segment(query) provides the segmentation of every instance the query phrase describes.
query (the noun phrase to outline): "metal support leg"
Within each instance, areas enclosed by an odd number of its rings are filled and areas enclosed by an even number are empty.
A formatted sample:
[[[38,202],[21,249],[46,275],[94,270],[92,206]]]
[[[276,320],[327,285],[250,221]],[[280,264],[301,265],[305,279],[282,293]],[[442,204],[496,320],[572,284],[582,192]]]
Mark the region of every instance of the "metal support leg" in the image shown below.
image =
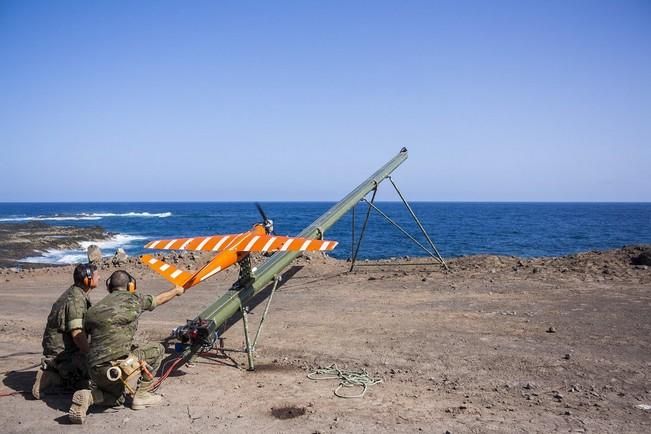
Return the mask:
[[[277,274],[274,278],[275,282],[270,294],[266,305],[259,325],[256,334],[254,338],[252,347],[252,351],[255,351],[256,344],[261,331],[262,327],[270,306],[271,301],[276,289],[278,284],[281,280],[281,276]]]
[[[351,262],[354,255],[355,247],[355,217],[356,203],[352,208],[352,217],[351,238],[351,257],[350,255]]]
[[[360,236],[355,249],[354,254],[351,260],[351,266],[349,272],[353,271],[355,263],[364,234],[366,229],[370,214],[372,208],[369,206],[367,210],[366,216],[361,230]],[[377,192],[377,185],[376,183],[370,203],[373,203]]]
[[[397,186],[390,175],[388,178],[403,202],[418,226],[423,234],[443,265],[446,270],[449,271],[449,268],[440,254],[419,220]]]
[[[240,309],[242,313],[243,322],[244,326],[244,330],[246,350],[248,362],[248,370],[251,371],[255,370],[253,358],[253,350],[249,338],[248,327],[247,310],[244,306],[240,305]]]
[[[436,260],[440,262],[440,259],[432,252],[424,246],[417,240],[400,226],[395,222],[375,205],[370,203],[368,204],[390,223],[398,229],[429,255],[433,257]]]

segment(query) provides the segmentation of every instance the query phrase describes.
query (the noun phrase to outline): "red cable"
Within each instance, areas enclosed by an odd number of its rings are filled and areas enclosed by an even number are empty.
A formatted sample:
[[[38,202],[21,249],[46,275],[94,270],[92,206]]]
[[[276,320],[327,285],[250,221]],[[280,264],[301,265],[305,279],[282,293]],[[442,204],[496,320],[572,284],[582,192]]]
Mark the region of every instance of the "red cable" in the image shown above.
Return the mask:
[[[14,391],[12,392],[0,392],[0,397],[6,397],[20,394],[29,393],[26,391]]]

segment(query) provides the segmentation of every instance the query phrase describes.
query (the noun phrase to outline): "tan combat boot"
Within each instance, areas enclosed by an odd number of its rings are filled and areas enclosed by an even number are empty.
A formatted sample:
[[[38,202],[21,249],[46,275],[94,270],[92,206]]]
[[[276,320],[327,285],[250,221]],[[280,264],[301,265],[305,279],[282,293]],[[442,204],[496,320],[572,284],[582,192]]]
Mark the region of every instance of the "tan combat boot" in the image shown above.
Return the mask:
[[[89,408],[94,402],[93,397],[91,390],[87,389],[83,389],[75,392],[72,399],[72,404],[69,410],[68,416],[71,423],[76,424],[83,424],[86,418],[87,412]]]
[[[35,399],[41,399],[41,396],[43,396],[45,390],[53,386],[60,386],[62,383],[62,379],[57,372],[40,369],[37,372],[35,381],[32,390],[32,394]]]
[[[133,398],[131,406],[132,410],[140,410],[148,407],[160,405],[163,400],[162,396],[147,391],[141,390],[137,390]]]

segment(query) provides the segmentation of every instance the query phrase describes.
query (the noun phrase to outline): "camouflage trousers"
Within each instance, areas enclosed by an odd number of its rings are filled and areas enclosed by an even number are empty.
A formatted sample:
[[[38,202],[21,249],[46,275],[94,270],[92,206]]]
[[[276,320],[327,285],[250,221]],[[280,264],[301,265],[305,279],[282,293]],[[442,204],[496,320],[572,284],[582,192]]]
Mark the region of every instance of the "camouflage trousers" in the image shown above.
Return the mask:
[[[124,392],[126,387],[120,380],[113,382],[107,378],[107,371],[113,365],[109,362],[94,366],[90,366],[89,371],[91,382],[90,387],[93,397],[94,404],[106,406],[115,406],[124,404],[125,400]],[[151,366],[151,374],[155,375],[164,357],[165,351],[163,345],[156,343],[152,343],[144,345],[132,347],[131,353]],[[153,382],[150,380],[146,380],[140,377],[136,391],[141,390],[147,390]]]
[[[78,351],[74,352],[63,352],[55,356],[47,356],[42,359],[42,369],[55,372],[59,375],[62,381],[62,387],[73,389],[82,389],[88,387],[89,376],[86,355]]]

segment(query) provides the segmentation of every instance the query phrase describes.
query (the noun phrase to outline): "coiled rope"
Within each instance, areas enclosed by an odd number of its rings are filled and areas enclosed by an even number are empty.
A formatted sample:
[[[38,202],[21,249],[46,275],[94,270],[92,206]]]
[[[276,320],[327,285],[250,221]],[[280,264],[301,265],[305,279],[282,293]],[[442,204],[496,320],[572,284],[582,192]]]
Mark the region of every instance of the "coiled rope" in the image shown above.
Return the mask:
[[[338,368],[335,363],[325,368],[319,368],[307,375],[308,378],[314,380],[321,380],[338,379],[340,382],[334,393],[337,397],[344,398],[360,398],[364,396],[369,386],[382,383],[384,379],[371,377],[365,369],[355,370],[343,370]],[[362,387],[361,393],[354,395],[349,395],[341,394],[340,391],[343,388],[350,388],[353,387]]]

